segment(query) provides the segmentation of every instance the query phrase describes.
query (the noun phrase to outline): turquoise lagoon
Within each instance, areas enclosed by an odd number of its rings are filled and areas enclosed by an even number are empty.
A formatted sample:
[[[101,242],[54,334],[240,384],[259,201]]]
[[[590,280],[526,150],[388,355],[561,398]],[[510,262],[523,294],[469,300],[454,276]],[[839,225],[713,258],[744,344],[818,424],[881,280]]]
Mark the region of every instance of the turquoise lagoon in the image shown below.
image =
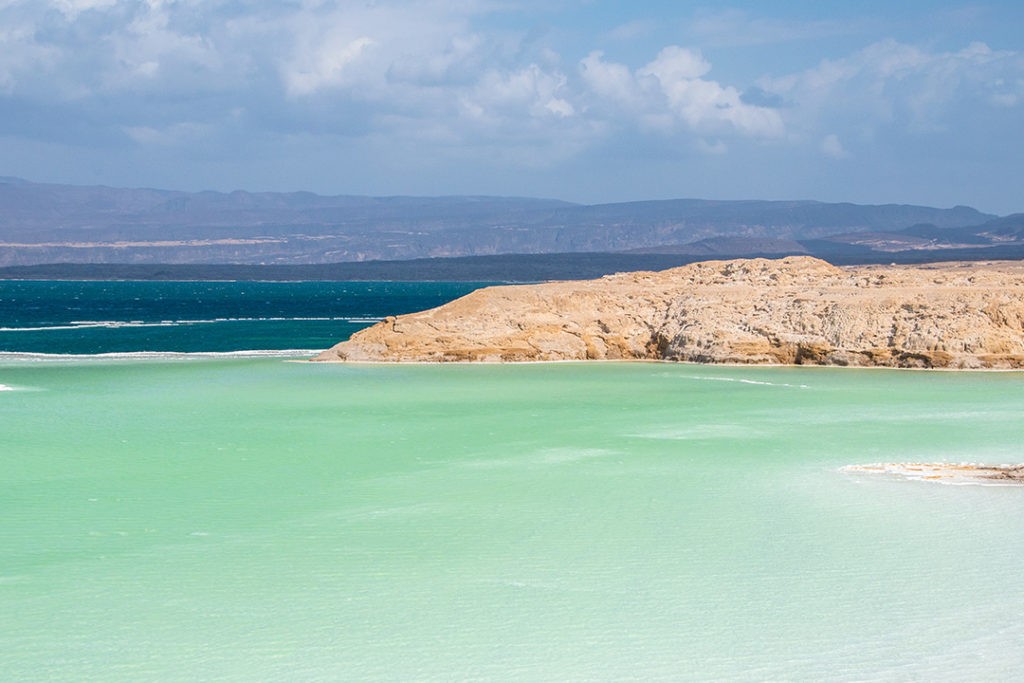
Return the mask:
[[[272,359],[190,357],[178,360],[7,360],[0,363],[0,453],[0,679],[15,681],[58,680],[1008,680],[1024,674],[1024,491],[1012,487],[956,486],[842,474],[841,465],[896,460],[1021,462],[1024,380],[1020,373],[956,373],[789,368],[734,368],[652,363],[489,366],[322,365]]]

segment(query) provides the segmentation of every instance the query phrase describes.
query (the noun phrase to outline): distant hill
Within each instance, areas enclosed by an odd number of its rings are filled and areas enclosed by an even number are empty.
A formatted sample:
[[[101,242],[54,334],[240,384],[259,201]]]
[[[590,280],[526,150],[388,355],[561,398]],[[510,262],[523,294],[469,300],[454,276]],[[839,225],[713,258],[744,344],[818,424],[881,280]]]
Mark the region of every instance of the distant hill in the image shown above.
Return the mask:
[[[1021,217],[1000,218],[963,206],[946,209],[906,205],[863,205],[806,201],[721,201],[690,199],[582,205],[555,200],[501,197],[391,197],[323,196],[310,193],[186,192],[40,184],[14,178],[0,178],[0,266],[58,263],[133,264],[246,264],[293,265],[519,254],[613,253],[639,250],[651,254],[744,256],[756,254],[815,253],[815,243],[844,253],[929,248],[941,243],[956,247],[1010,245],[1021,241]],[[909,231],[940,231],[939,237]]]

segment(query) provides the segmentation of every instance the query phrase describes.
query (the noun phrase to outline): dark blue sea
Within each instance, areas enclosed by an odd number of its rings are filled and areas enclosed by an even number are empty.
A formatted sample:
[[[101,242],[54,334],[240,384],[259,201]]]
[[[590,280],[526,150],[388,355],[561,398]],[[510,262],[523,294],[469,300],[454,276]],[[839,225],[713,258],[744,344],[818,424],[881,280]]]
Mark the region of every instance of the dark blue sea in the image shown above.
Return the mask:
[[[183,353],[214,353],[281,350],[316,350],[326,348],[385,317],[435,307],[470,292],[487,283],[389,282],[154,282],[0,281],[0,353],[36,353],[65,355],[156,352]]]

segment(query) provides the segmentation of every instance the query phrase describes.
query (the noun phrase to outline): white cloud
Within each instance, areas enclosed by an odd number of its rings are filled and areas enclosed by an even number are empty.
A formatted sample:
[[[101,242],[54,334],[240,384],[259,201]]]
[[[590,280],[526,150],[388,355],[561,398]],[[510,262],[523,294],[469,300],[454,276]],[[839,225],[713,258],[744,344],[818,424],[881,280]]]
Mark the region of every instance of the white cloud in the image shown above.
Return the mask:
[[[217,45],[211,34],[198,27],[183,26],[173,13],[175,6],[151,0],[124,25],[111,30],[106,39],[108,49],[112,48],[113,61],[106,63],[106,73],[100,75],[99,87],[104,90],[156,88],[163,92],[177,92],[208,88],[230,71],[223,46]],[[95,55],[100,58],[106,55]]]
[[[664,84],[697,79],[705,75],[711,70],[711,66],[703,57],[699,50],[693,50],[675,46],[670,46],[663,49],[655,59],[637,72],[641,76],[654,76]]]
[[[827,156],[836,159],[840,159],[845,158],[849,155],[836,134],[828,134],[822,139],[820,147],[821,152]]]
[[[25,74],[46,70],[60,58],[59,49],[36,42],[34,26],[30,25],[0,25],[0,92],[12,93],[16,90]]]
[[[969,108],[988,108],[1007,118],[1024,102],[1024,56],[977,42],[949,52],[888,40],[792,74],[770,74],[756,83],[732,84],[712,67],[714,53],[682,45],[654,45],[642,60],[614,59],[597,50],[572,53],[556,42],[565,36],[511,28],[503,19],[517,3],[491,0],[293,0],[284,4],[229,0],[0,0],[0,96],[23,105],[24,129],[42,139],[57,124],[28,121],[34,111],[50,109],[79,119],[123,143],[126,138],[143,147],[231,147],[236,140],[279,140],[298,133],[340,146],[351,144],[429,159],[439,155],[486,158],[488,162],[544,166],[590,150],[637,148],[653,156],[699,154],[741,156],[755,146],[779,154],[787,147],[838,158],[857,156],[877,136],[895,131],[912,135],[950,133],[970,123]],[[788,23],[731,12],[698,15],[689,33],[715,45],[737,30],[750,45],[821,37],[837,27],[825,22]],[[624,23],[595,40],[631,41],[656,33],[660,26],[641,20]],[[631,55],[637,44],[617,47]]]
[[[581,73],[585,82],[593,92],[601,98],[611,100],[619,104],[630,108],[639,103],[642,97],[642,93],[634,75],[626,65],[603,61],[603,53],[599,51],[593,51],[580,62]]]
[[[736,89],[708,78],[712,65],[698,50],[669,45],[639,69],[607,60],[594,51],[570,71],[561,68],[562,55],[534,35],[478,26],[477,20],[509,8],[486,0],[381,0],[366,3],[320,0],[270,4],[257,13],[251,5],[225,0],[12,0],[0,6],[0,29],[10,50],[0,55],[0,91],[44,101],[120,101],[117,128],[139,144],[166,144],[193,125],[222,126],[226,121],[261,122],[287,133],[311,128],[323,133],[365,136],[377,132],[417,139],[489,145],[488,137],[539,145],[537,155],[565,144],[579,150],[611,130],[635,128],[654,135],[771,138],[782,134],[782,122],[776,110],[743,102]],[[202,101],[205,112],[158,107],[161,100]],[[633,22],[618,32],[623,36],[650,28],[649,22]],[[252,117],[227,115],[237,110],[252,110]]]
[[[484,75],[476,86],[462,98],[462,104],[470,116],[479,120],[527,115],[533,117],[554,115],[560,118],[572,116],[576,110],[562,95],[568,81],[563,74],[544,70],[534,63],[526,67],[510,72],[491,71]]]
[[[808,132],[840,121],[869,139],[879,128],[894,127],[919,133],[944,131],[951,125],[950,112],[961,106],[983,106],[987,103],[1014,107],[1023,91],[1019,76],[1024,73],[1024,62],[1020,53],[993,50],[983,43],[972,43],[959,51],[931,52],[916,46],[886,40],[869,46],[845,58],[822,61],[818,66],[796,74],[762,79],[760,87],[795,104],[788,113],[787,122]]]
[[[679,129],[696,133],[735,134],[758,138],[773,138],[783,134],[783,121],[776,110],[743,102],[737,89],[705,78],[712,66],[699,51],[678,46],[667,46],[647,65],[633,71],[624,65],[605,61],[601,52],[593,52],[580,63],[582,77],[596,98],[618,105],[622,111],[649,127],[667,132]]]
[[[472,72],[480,66],[485,42],[477,33],[455,33],[446,45],[426,54],[407,52],[398,55],[388,69],[388,78],[393,81],[428,86],[442,86],[446,84],[471,80],[476,74]]]
[[[348,42],[342,41],[326,41],[314,52],[305,54],[295,63],[290,64],[284,74],[288,93],[292,95],[306,95],[314,93],[326,87],[346,84],[346,68],[356,63],[367,49],[375,45],[375,41],[367,36],[362,36]]]
[[[464,83],[496,65],[488,62],[487,53],[495,49],[495,44],[485,42],[472,28],[472,19],[487,10],[476,2],[443,2],[439,0],[385,1],[366,3],[334,2],[310,2],[262,28],[273,35],[283,55],[276,64],[289,96],[306,96],[321,93],[347,93],[369,101],[403,100],[412,91]]]
[[[117,4],[119,0],[55,0],[54,5],[63,13],[71,19],[77,18],[79,14],[88,10],[108,8]]]
[[[224,82],[236,82],[231,49],[216,42],[219,20],[195,0],[137,2],[129,0],[11,0],[0,5],[0,25],[4,26],[3,54],[0,58],[0,71],[10,93],[45,101],[77,100],[122,91],[133,94],[150,88],[166,95],[222,87]],[[209,4],[214,10],[219,1]]]

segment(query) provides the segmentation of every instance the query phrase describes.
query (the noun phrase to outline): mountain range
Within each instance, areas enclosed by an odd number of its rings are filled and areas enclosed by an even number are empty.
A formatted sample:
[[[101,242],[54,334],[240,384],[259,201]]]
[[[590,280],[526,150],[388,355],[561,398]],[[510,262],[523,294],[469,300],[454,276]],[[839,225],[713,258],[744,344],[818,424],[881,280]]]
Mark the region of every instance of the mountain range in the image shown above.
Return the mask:
[[[1000,217],[961,205],[946,209],[902,204],[870,205],[808,201],[717,200],[683,199],[584,205],[549,199],[474,196],[406,197],[323,196],[310,193],[199,192],[42,184],[16,178],[0,178],[0,266],[29,266],[41,264],[173,264],[194,266],[215,264],[293,266],[509,255],[556,255],[573,263],[597,254],[614,254],[622,262],[659,256],[670,261],[757,255],[809,254],[840,262],[916,261],[952,258],[1003,258],[1024,255],[1024,213]]]

